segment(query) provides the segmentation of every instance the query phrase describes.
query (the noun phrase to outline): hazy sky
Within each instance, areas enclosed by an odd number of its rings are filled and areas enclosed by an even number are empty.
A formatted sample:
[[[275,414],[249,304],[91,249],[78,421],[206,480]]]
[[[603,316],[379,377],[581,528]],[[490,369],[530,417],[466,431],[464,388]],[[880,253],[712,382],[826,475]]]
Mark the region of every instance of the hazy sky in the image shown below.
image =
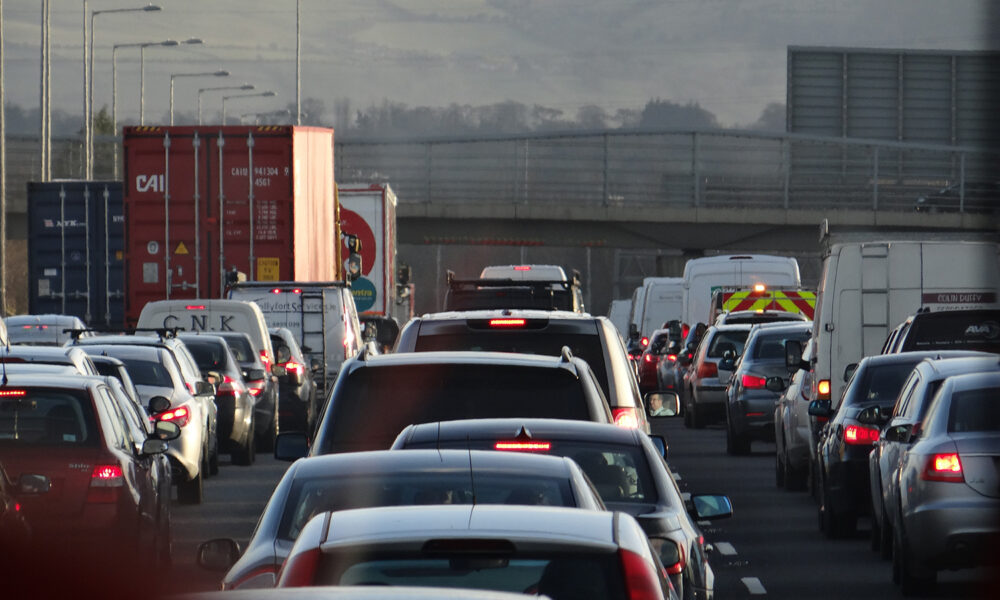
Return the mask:
[[[769,102],[784,102],[787,45],[806,45],[968,50],[1000,47],[996,23],[987,12],[990,0],[468,0],[301,0],[303,61],[302,96],[322,99],[331,118],[334,99],[348,97],[356,108],[385,98],[413,105],[485,104],[506,100],[561,108],[571,117],[581,105],[596,104],[608,110],[642,107],[652,96],[683,103],[696,102],[716,114],[723,126],[752,123]],[[230,114],[279,109],[294,101],[295,0],[159,0],[163,12],[98,15],[95,41],[95,106],[111,103],[111,44],[201,37],[206,45],[148,49],[146,53],[146,123],[161,119],[167,112],[169,74],[227,69],[231,78],[176,79],[175,111],[195,112],[198,87],[250,83],[279,93],[277,97],[229,101]],[[38,106],[40,0],[5,0],[7,101],[30,107]],[[82,112],[82,2],[52,0],[53,107],[68,112]],[[119,50],[118,81],[120,115],[138,117],[138,50]],[[90,0],[90,10],[143,6],[146,0]],[[221,93],[204,95],[206,113],[219,111]]]

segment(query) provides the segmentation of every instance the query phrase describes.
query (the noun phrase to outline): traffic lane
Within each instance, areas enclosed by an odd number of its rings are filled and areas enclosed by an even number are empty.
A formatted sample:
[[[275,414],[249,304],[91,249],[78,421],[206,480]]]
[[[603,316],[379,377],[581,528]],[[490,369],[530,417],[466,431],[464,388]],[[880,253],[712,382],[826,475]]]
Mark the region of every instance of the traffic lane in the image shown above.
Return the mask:
[[[218,475],[204,481],[204,501],[199,505],[183,505],[172,502],[173,564],[169,583],[166,587],[169,594],[177,593],[218,590],[224,573],[205,570],[196,564],[198,545],[210,539],[222,537],[235,539],[245,547],[267,502],[290,463],[276,460],[271,455],[258,453],[254,466],[233,466],[224,455],[220,455],[220,470]]]
[[[754,442],[750,456],[728,456],[725,451],[725,428],[719,425],[700,430],[685,429],[681,419],[655,421],[654,432],[665,436],[669,445],[668,462],[680,477],[679,486],[687,493],[725,493],[733,500],[734,517],[701,525],[707,539],[716,549],[710,560],[716,576],[716,595],[720,598],[745,597],[766,595],[771,598],[858,599],[900,597],[899,589],[891,581],[891,562],[880,560],[868,547],[868,522],[862,522],[856,535],[850,539],[826,540],[819,531],[816,504],[806,492],[787,492],[775,486],[774,465],[774,445]],[[984,586],[994,573],[981,569],[939,573],[939,586],[927,595],[938,598],[988,598]]]

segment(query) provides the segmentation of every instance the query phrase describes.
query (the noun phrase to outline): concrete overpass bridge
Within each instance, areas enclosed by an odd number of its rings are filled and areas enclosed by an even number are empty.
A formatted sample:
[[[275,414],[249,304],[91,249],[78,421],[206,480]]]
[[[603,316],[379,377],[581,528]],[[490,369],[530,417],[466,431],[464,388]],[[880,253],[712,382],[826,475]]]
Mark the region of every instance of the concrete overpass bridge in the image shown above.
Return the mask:
[[[1000,156],[986,149],[786,134],[780,135],[733,131],[612,131],[410,140],[350,140],[338,142],[335,163],[338,182],[390,182],[400,199],[397,209],[400,260],[413,266],[419,313],[438,309],[443,298],[444,270],[451,269],[464,276],[475,276],[483,265],[513,262],[553,263],[580,270],[585,279],[589,308],[603,313],[612,298],[627,297],[644,276],[679,275],[687,258],[713,253],[760,252],[799,257],[804,284],[816,283],[820,266],[819,224],[825,218],[834,231],[870,232],[872,236],[995,238],[999,200],[995,184]]]

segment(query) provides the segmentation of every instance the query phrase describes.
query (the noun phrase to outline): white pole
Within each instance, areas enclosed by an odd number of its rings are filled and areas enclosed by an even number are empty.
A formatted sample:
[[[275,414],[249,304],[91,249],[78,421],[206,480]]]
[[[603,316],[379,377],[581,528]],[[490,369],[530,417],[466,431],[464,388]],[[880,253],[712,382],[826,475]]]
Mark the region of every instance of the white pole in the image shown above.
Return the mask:
[[[6,142],[5,97],[5,60],[4,39],[3,0],[0,0],[0,315],[7,316],[6,274],[7,276],[6,252]]]
[[[143,45],[140,48],[140,125],[144,125],[144,52],[147,46]]]
[[[300,4],[300,0],[296,0],[296,117],[295,121],[296,125],[301,125],[301,34]]]
[[[92,50],[92,43],[88,34],[88,1],[83,0],[83,91],[84,95],[83,112],[84,127],[83,132],[83,179],[91,179],[90,148],[91,124],[90,117],[90,91],[89,78],[91,74],[88,61],[88,46]],[[92,31],[93,25],[93,19],[91,16],[90,25]]]

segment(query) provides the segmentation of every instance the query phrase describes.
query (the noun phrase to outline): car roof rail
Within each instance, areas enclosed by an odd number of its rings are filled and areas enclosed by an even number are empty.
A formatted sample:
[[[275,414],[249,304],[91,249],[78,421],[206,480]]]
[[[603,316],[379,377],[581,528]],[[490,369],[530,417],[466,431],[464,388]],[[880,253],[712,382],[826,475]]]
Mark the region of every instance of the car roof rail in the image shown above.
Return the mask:
[[[179,331],[185,331],[179,327],[173,327],[171,328],[136,328],[132,331],[135,333],[155,332],[161,341],[164,340],[176,338]]]

